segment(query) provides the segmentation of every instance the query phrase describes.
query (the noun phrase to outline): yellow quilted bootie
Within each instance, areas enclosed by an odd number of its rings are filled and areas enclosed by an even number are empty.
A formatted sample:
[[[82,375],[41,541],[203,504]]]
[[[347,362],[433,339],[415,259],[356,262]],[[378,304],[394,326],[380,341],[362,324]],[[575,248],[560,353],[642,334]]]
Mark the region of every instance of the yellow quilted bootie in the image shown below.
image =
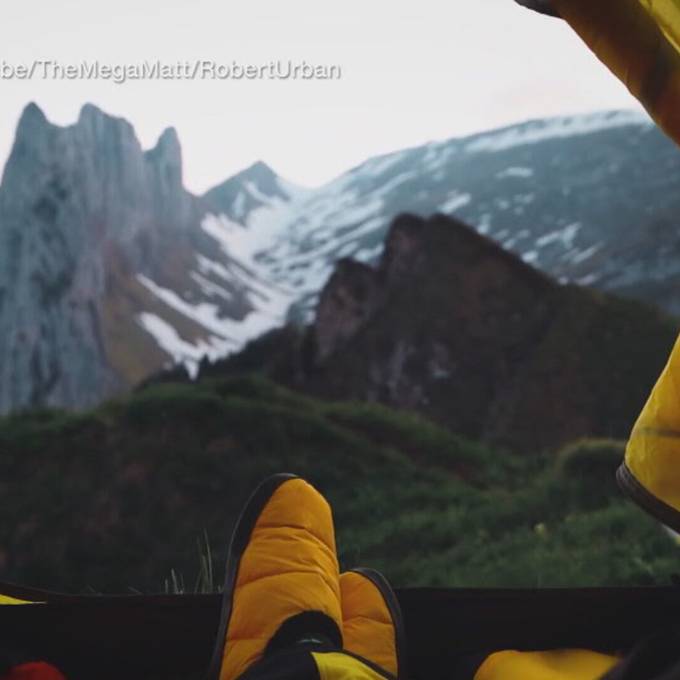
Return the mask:
[[[366,569],[357,569],[341,574],[340,579],[344,643],[346,652],[354,655],[387,672],[400,680],[406,677],[406,651],[404,627],[400,607],[395,594],[386,579],[377,571]]]
[[[208,674],[209,680],[235,680],[266,656],[273,656],[276,651],[311,643],[342,649],[342,621],[338,565],[332,516],[328,503],[310,484],[292,475],[276,475],[263,482],[250,498],[234,530],[227,564],[222,613],[216,647]]]

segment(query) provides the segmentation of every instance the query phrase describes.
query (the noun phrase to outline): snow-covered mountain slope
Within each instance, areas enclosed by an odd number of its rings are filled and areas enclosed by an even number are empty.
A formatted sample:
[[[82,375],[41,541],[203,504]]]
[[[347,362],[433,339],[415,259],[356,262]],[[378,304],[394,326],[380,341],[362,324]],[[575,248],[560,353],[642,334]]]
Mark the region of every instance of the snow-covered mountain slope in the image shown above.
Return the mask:
[[[675,294],[680,278],[679,198],[680,152],[639,113],[617,112],[532,122],[466,138],[434,143],[374,158],[316,189],[302,189],[287,182],[259,162],[199,198],[183,188],[181,148],[174,130],[165,131],[154,149],[143,151],[130,124],[87,105],[72,127],[53,126],[34,104],[24,111],[0,187],[0,412],[32,406],[84,407],[126,389],[168,364],[182,363],[193,373],[203,355],[212,358],[240,349],[248,340],[292,317],[310,319],[319,293],[339,259],[350,257],[370,263],[379,257],[389,223],[401,212],[426,216],[438,211],[456,216],[554,277],[641,297],[680,314],[680,302]]]
[[[389,221],[399,213],[409,212],[425,216],[438,212],[456,216],[556,278],[640,297],[680,314],[680,298],[674,294],[680,279],[680,194],[680,151],[640,113],[623,111],[536,121],[470,137],[434,143],[372,159],[324,186],[308,192],[294,192],[289,201],[275,197],[269,210],[260,203],[251,214],[222,206],[226,217],[245,226],[241,231],[232,225],[232,232],[245,234],[249,260],[265,278],[292,292],[307,317],[312,313],[317,294],[338,259],[348,256],[368,263],[379,256]],[[269,215],[272,228],[260,230],[256,225]]]
[[[23,113],[0,187],[0,413],[33,406],[81,407],[91,405],[136,383],[167,365],[182,362],[193,372],[202,356],[216,357],[240,348],[246,341],[284,320],[291,296],[263,279],[247,265],[227,254],[223,229],[211,230],[203,201],[183,189],[181,148],[174,130],[165,131],[156,147],[144,153],[130,125],[91,106],[84,107],[77,123],[66,128],[50,124],[37,106],[29,105]]]

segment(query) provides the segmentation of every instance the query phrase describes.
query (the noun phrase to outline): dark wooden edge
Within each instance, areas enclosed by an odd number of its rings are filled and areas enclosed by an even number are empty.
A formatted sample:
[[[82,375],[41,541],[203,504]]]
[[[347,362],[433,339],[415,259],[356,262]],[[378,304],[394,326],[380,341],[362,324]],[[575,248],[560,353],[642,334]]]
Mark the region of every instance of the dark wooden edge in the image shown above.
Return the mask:
[[[189,604],[206,603],[213,604],[220,598],[219,594],[174,595],[164,594],[143,595],[133,594],[72,594],[29,587],[11,583],[0,582],[0,594],[28,602],[46,604],[68,604],[82,606],[108,607],[120,603],[137,604],[149,607],[183,607]]]
[[[572,598],[580,601],[660,597],[667,595],[677,595],[680,601],[680,587],[673,585],[662,586],[608,587],[562,588],[439,588],[427,587],[394,589],[400,604],[403,598],[411,602],[420,601],[430,603],[436,600],[447,602],[492,601],[497,603],[512,602],[539,602],[552,605],[568,601]],[[222,598],[221,593],[205,594],[149,594],[70,594],[0,582],[0,594],[15,598],[38,603],[107,608],[122,605],[144,606],[149,608],[172,607],[219,606]]]
[[[525,590],[489,589],[404,589],[395,591],[403,614],[407,645],[408,664],[415,680],[451,679],[451,671],[462,657],[482,655],[501,649],[537,650],[570,647],[583,647],[606,652],[625,652],[647,635],[676,625],[680,618],[680,588],[674,587]],[[48,604],[32,606],[0,606],[0,640],[4,644],[28,650],[62,668],[69,680],[120,680],[121,676],[129,680],[190,680],[203,678],[215,647],[222,606],[221,595],[138,596],[57,595],[14,586],[12,593],[37,596]],[[0,592],[8,592],[9,588],[0,585]]]

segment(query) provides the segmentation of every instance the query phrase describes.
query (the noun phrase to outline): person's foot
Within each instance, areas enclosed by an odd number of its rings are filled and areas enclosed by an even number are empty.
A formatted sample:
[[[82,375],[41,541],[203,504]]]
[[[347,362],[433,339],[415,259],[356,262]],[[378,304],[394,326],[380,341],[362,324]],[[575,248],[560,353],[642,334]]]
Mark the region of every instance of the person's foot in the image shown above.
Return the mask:
[[[350,653],[362,658],[383,669],[400,680],[406,677],[405,665],[406,661],[405,635],[401,611],[396,595],[383,575],[376,571],[368,569],[357,569],[341,574],[340,580],[343,626],[344,649]]]
[[[342,616],[340,598],[339,573],[331,509],[325,499],[307,482],[292,475],[275,475],[261,484],[248,501],[234,530],[227,563],[222,615],[215,652],[208,675],[209,680],[235,680],[259,660],[274,651],[299,644],[316,644],[338,649],[342,648]]]

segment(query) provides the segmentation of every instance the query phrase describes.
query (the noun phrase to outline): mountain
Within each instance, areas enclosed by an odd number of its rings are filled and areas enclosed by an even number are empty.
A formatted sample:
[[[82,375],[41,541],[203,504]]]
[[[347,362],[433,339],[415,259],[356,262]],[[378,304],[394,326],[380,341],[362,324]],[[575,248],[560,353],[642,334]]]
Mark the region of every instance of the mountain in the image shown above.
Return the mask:
[[[258,341],[242,355],[227,360],[221,368],[227,372],[258,368],[252,357],[259,344],[269,342],[260,353],[266,373],[285,383],[321,398],[372,402],[419,413],[452,431],[474,440],[521,453],[549,451],[583,436],[626,438],[666,360],[676,336],[678,324],[650,306],[572,285],[561,285],[457,220],[440,215],[424,220],[414,215],[402,215],[392,224],[382,256],[376,268],[348,259],[341,260],[321,294],[313,325],[301,343],[283,334],[278,345],[288,346],[288,357],[269,339]],[[213,374],[220,374],[220,364],[211,368]]]
[[[207,208],[183,187],[181,149],[175,130],[167,129],[153,149],[144,152],[128,122],[106,115],[93,106],[85,105],[76,124],[65,128],[50,124],[37,106],[29,105],[22,115],[0,188],[0,412],[38,406],[85,407],[126,389],[161,367],[183,360],[192,370],[203,355],[220,356],[284,318],[288,297],[229,255],[224,248],[224,233],[215,233],[203,221]]]
[[[238,350],[249,340],[289,319],[312,321],[319,294],[339,259],[348,257],[370,264],[380,258],[390,220],[404,211],[425,217],[438,211],[458,217],[554,278],[654,302],[675,315],[680,312],[675,292],[680,270],[680,241],[677,234],[679,155],[675,147],[640,114],[618,112],[536,121],[467,138],[434,143],[369,160],[323,186],[305,190],[286,181],[260,161],[199,197],[183,187],[181,149],[175,130],[167,129],[153,149],[143,151],[130,124],[87,104],[74,126],[53,126],[36,105],[29,105],[23,113],[0,187],[0,412],[40,406],[85,407],[128,389],[168,365],[183,364],[193,376],[203,355],[212,359]]]
[[[679,195],[680,151],[643,114],[622,111],[534,121],[460,139],[432,143],[368,160],[328,184],[290,201],[287,212],[278,206],[278,228],[249,255],[266,277],[293,292],[298,303],[292,310],[311,320],[319,291],[339,258],[350,257],[370,264],[381,254],[388,225],[398,213],[409,212],[425,217],[437,212],[455,216],[558,280],[592,286],[656,304],[673,314],[680,314],[680,303],[676,293],[680,279]],[[248,226],[248,214],[238,219]]]

